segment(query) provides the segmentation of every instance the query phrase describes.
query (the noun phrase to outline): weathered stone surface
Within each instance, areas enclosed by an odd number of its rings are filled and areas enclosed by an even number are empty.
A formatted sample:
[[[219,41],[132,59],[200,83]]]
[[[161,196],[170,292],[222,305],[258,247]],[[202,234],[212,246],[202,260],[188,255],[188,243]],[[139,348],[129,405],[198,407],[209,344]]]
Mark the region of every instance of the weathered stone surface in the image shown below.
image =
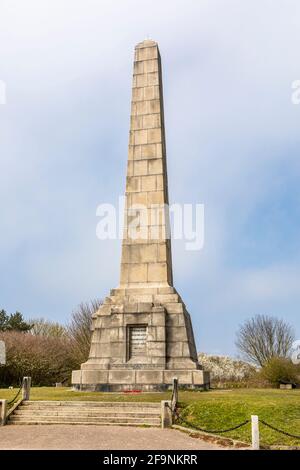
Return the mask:
[[[82,370],[81,383],[84,384],[88,383],[92,384],[99,383],[107,383],[108,379],[108,371],[98,370]]]
[[[122,383],[127,384],[131,384],[136,383],[135,380],[135,370],[113,370],[109,371],[109,383],[113,383],[117,384]]]
[[[164,371],[164,382],[167,383],[171,384],[173,381],[174,376],[178,378],[179,382],[179,384],[193,384],[193,371],[179,370],[177,371]],[[176,375],[173,374],[175,373]]]
[[[194,338],[190,317],[180,297],[173,286],[171,247],[168,231],[168,194],[165,135],[163,109],[162,79],[160,55],[157,44],[153,41],[147,40],[137,45],[135,52],[130,125],[124,221],[124,233],[122,247],[120,286],[112,291],[93,318],[91,347],[88,361],[81,365],[81,370],[72,372],[72,382],[77,388],[95,390],[113,391],[140,388],[147,390],[165,390],[169,388],[174,377],[178,378],[180,384],[193,388],[201,388],[209,382],[209,378],[198,363]],[[137,230],[132,230],[131,222],[139,217]]]
[[[168,268],[166,263],[149,263],[148,266],[148,275],[147,280],[150,282],[157,282],[164,281],[167,274],[167,272]]]
[[[124,317],[123,313],[124,307],[123,305],[121,306],[112,307],[111,324],[113,326],[122,326],[124,322]],[[119,313],[120,309],[121,311],[121,313]],[[118,313],[114,313],[117,311]]]
[[[176,293],[175,289],[173,288],[175,287],[169,286],[167,287],[159,287],[158,289],[158,293],[161,294],[171,294]]]
[[[168,340],[172,342],[178,342],[187,341],[187,333],[185,327],[181,326],[177,326],[175,327],[168,327]]]
[[[134,263],[130,265],[129,277],[129,281],[130,283],[139,282],[147,282],[147,270],[148,268],[147,263]]]
[[[160,313],[153,312],[154,308],[152,310],[151,321],[151,325],[156,326],[165,326],[165,315]]]
[[[165,139],[163,109],[163,100],[161,84],[161,67],[159,51],[156,43],[152,41],[150,46],[143,42],[144,47],[136,47],[133,81],[131,116],[131,124],[129,148],[129,160],[126,193],[127,207],[137,204],[143,204],[149,212],[152,205],[161,204],[168,204],[167,177],[166,170]],[[141,238],[133,239],[131,230],[126,230],[126,239],[123,244],[123,251],[121,267],[121,285],[136,285],[136,283],[148,283],[162,282],[168,285],[172,284],[172,268],[170,263],[166,266],[162,266],[162,262],[171,261],[170,246],[166,238],[165,219],[156,231],[150,228],[152,224],[150,211],[146,223],[149,227],[146,237],[157,245],[155,256],[149,258],[146,253],[141,255],[139,260],[135,257],[129,257],[126,246],[141,244]],[[130,217],[128,212],[125,212],[125,226],[130,227]],[[146,276],[144,263],[149,263],[147,276]],[[144,216],[139,224],[145,226]],[[140,270],[135,264],[141,264]]]
[[[74,370],[76,371],[72,371],[72,376],[71,378],[72,384],[80,384],[81,382],[81,377],[82,371],[80,370]]]
[[[193,384],[196,385],[209,384],[209,379],[210,381],[209,375],[206,371],[200,370],[196,370],[198,371],[193,371]]]
[[[167,346],[167,357],[182,357],[182,353],[183,347],[182,342],[172,342],[168,341]]]
[[[144,295],[145,294],[149,295],[149,294],[153,295],[157,293],[158,292],[158,288],[152,287],[141,287],[139,288],[131,287],[125,290],[127,295],[138,296],[135,298],[140,298],[140,295]]]
[[[142,370],[137,370],[136,373],[136,383],[139,384],[153,384],[162,383],[163,381],[163,373],[162,371]]]
[[[151,311],[153,304],[149,302],[139,302],[137,312],[140,313],[149,313]]]
[[[173,302],[169,302],[171,303],[167,303],[166,306],[168,313],[173,314],[179,314],[183,313],[184,308],[183,304],[179,302],[175,303]],[[184,324],[183,322],[183,318],[182,320],[182,324]]]

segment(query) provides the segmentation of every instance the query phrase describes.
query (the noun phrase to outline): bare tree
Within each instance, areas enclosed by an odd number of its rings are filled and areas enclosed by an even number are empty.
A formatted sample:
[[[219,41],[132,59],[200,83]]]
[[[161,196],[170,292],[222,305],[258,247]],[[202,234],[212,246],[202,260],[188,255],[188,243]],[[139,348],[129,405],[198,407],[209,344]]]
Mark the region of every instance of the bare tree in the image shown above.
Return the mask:
[[[30,324],[32,324],[32,329],[31,327],[30,333],[35,336],[56,337],[58,337],[57,338],[66,336],[66,331],[65,327],[56,322],[52,322],[47,320],[43,318],[38,318],[36,319],[32,319],[30,320]]]
[[[99,308],[103,303],[100,299],[96,299],[89,302],[82,303],[73,311],[71,316],[71,320],[67,327],[67,332],[72,342],[73,346],[74,355],[78,364],[85,362],[88,358],[90,349],[91,337],[92,316]]]
[[[257,315],[244,323],[240,328],[237,334],[236,346],[241,352],[245,358],[261,366],[262,366],[270,359],[274,357],[287,357],[289,351],[294,340],[294,332],[291,326],[280,319],[265,315]]]

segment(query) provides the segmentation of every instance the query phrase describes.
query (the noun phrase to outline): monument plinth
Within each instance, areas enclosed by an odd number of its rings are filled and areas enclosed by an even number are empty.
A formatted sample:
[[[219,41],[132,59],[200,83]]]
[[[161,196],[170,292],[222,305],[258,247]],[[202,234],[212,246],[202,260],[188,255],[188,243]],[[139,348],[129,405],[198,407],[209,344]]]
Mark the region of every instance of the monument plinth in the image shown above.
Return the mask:
[[[100,308],[93,316],[91,349],[88,361],[81,365],[81,369],[72,373],[72,385],[83,390],[115,391],[135,389],[148,390],[164,390],[170,386],[174,377],[179,378],[179,384],[192,388],[207,388],[209,384],[209,374],[203,370],[198,361],[190,316],[183,302],[173,286],[171,246],[169,235],[168,193],[161,62],[157,42],[146,40],[136,46],[135,53],[132,94],[131,120],[126,187],[126,197],[121,267],[120,286],[112,290]],[[137,212],[139,216],[137,224],[135,223]]]

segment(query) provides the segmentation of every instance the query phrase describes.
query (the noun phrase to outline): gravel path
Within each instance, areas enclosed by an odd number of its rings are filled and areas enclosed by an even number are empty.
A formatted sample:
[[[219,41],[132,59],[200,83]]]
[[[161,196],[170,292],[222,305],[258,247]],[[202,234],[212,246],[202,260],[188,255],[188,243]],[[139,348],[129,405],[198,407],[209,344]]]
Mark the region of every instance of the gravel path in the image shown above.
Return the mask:
[[[75,450],[85,449],[94,450],[128,450],[132,449],[159,450],[220,450],[221,447],[195,438],[191,438],[186,434],[173,429],[143,428],[133,427],[80,425],[9,425],[0,428],[0,449],[36,449],[52,449]]]

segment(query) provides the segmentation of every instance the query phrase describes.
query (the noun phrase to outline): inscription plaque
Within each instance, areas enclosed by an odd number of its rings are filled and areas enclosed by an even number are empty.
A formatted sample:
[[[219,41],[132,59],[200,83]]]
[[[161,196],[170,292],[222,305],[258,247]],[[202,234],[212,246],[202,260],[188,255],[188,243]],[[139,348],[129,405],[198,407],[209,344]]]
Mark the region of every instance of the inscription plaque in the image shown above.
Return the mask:
[[[146,353],[146,344],[147,326],[131,326],[133,327],[129,327],[129,358],[145,355]]]

